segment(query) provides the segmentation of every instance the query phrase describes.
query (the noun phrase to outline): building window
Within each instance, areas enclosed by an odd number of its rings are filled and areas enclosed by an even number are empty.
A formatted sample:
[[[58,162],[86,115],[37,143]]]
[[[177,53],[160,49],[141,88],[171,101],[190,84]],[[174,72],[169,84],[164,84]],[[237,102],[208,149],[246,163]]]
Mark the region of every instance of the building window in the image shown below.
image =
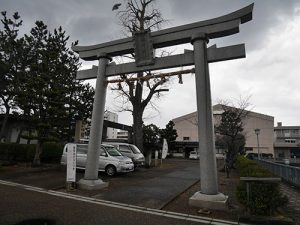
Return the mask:
[[[284,137],[291,137],[291,134],[290,130],[284,130]]]
[[[296,139],[285,139],[285,143],[296,143]]]
[[[251,147],[245,147],[245,151],[249,151],[253,152],[253,148]]]
[[[190,140],[190,137],[183,137],[183,140],[186,141]]]

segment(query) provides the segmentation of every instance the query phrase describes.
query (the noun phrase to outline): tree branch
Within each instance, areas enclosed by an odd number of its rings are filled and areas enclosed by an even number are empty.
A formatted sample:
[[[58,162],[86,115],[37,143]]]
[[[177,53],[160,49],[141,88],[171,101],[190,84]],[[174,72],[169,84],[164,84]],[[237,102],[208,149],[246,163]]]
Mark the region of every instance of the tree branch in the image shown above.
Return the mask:
[[[145,108],[147,104],[148,104],[155,93],[157,93],[168,90],[169,89],[164,89],[156,90],[160,85],[164,84],[167,80],[165,79],[161,79],[161,80],[153,85],[151,89],[150,87],[150,91],[148,95],[144,101],[143,100],[141,104],[143,109]]]

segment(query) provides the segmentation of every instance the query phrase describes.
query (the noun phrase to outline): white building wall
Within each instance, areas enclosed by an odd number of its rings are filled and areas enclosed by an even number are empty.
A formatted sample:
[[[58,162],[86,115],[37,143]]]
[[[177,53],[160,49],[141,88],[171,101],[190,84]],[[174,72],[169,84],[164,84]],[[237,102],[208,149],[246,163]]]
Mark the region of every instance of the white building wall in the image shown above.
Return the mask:
[[[244,123],[245,123],[244,128],[244,134],[246,138],[246,143],[245,147],[251,149],[251,147],[256,154],[258,151],[258,147],[257,136],[254,131],[256,129],[260,129],[260,135],[259,133],[258,138],[260,149],[260,153],[270,153],[274,155],[274,150],[273,146],[274,140],[274,119],[273,117],[260,114],[251,113],[245,118]]]
[[[192,113],[175,119],[173,121],[175,125],[174,128],[177,132],[178,137],[177,135],[176,141],[198,141],[198,135],[197,118],[196,113]],[[185,139],[189,138],[188,139],[188,140]]]
[[[244,120],[244,134],[246,138],[246,143],[245,147],[249,150],[258,153],[257,137],[254,131],[256,129],[260,129],[259,141],[260,145],[260,153],[270,153],[274,155],[274,150],[273,146],[274,138],[274,117],[253,112],[250,112]],[[197,113],[198,112],[196,112],[189,114],[173,119],[175,126],[174,126],[177,131],[178,136],[176,141],[186,141],[185,136],[191,138],[187,141],[198,141]],[[221,118],[220,117],[221,113],[220,110],[214,110],[214,115],[213,119],[215,124],[219,123]]]

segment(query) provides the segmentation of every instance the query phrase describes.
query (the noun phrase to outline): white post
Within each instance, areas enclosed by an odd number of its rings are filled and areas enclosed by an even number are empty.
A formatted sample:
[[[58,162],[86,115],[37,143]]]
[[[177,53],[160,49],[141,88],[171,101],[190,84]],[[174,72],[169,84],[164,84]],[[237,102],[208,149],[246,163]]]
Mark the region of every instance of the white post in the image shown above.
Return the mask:
[[[209,71],[207,57],[207,45],[208,39],[204,33],[200,33],[192,36],[192,43],[194,46],[195,73],[197,101],[198,127],[198,134],[200,158],[200,174],[201,190],[192,196],[189,201],[190,205],[206,208],[215,209],[220,209],[224,208],[227,198],[226,196],[218,192],[217,170],[216,163],[214,136],[214,131],[212,113],[212,111]]]
[[[108,186],[108,183],[103,182],[102,180],[98,178],[98,172],[99,156],[102,136],[103,128],[103,123],[105,106],[106,92],[107,87],[106,78],[106,67],[109,61],[109,59],[106,54],[100,54],[99,57],[99,62],[95,93],[93,108],[91,126],[88,148],[87,160],[85,173],[84,178],[79,181],[79,187],[83,189],[94,190],[103,188]]]

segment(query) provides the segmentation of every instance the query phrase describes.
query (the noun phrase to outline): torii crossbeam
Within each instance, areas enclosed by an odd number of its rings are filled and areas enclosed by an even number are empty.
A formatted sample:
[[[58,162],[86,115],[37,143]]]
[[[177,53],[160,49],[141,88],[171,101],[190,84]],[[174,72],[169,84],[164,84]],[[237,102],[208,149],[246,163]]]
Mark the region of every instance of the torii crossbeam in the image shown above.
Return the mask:
[[[226,205],[227,197],[218,191],[214,136],[211,99],[210,82],[208,63],[241,58],[245,57],[245,46],[242,44],[220,48],[213,46],[207,48],[208,39],[212,39],[232,35],[239,32],[239,25],[252,20],[252,13],[254,4],[253,4],[226,15],[217,18],[176,27],[154,32],[146,31],[136,33],[133,37],[121,39],[96,45],[86,46],[72,46],[73,50],[78,53],[80,58],[87,61],[94,60],[99,60],[99,65],[89,70],[78,71],[77,78],[82,80],[87,79],[97,78],[88,151],[88,155],[86,169],[84,179],[79,181],[79,187],[87,189],[95,189],[107,186],[108,185],[98,178],[98,158],[102,135],[103,117],[107,85],[106,77],[145,71],[163,69],[191,65],[195,65],[195,75],[197,99],[198,123],[199,144],[200,156],[200,168],[201,190],[197,192],[190,198],[189,203],[194,206],[213,209],[223,209]],[[191,42],[195,50],[186,52],[182,54],[158,58],[153,57],[153,49],[172,46]],[[135,62],[115,65],[108,64],[110,57],[120,56],[135,53]]]

